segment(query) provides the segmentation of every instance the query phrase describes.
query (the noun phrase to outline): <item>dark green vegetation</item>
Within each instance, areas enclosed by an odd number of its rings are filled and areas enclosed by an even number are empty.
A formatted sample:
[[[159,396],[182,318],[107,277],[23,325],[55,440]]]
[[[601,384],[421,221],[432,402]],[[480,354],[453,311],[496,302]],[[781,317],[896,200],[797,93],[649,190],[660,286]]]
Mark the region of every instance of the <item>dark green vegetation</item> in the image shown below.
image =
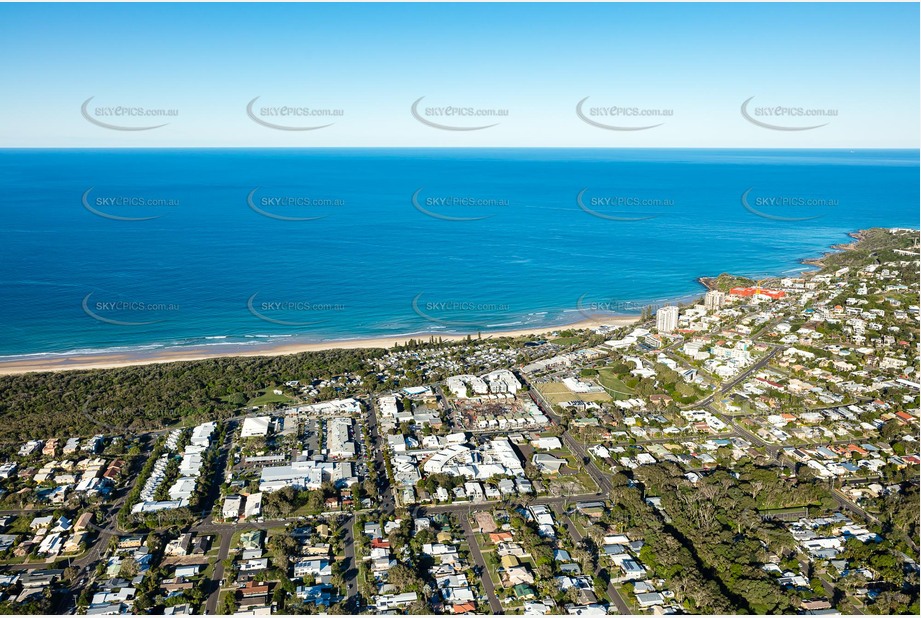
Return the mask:
[[[604,519],[629,532],[636,533],[646,539],[640,558],[658,576],[663,578],[691,612],[703,613],[796,613],[802,602],[828,596],[821,574],[797,552],[797,544],[782,522],[760,517],[764,511],[805,507],[812,514],[827,514],[838,508],[823,483],[784,476],[779,467],[762,467],[747,463],[736,466],[734,471],[719,469],[692,484],[677,465],[667,464],[640,467],[632,481],[622,474],[615,475],[611,510]],[[844,557],[856,564],[865,564],[880,576],[882,593],[865,608],[874,613],[912,613],[918,604],[917,575],[902,573],[900,547],[887,539],[880,543],[866,543],[850,540]],[[801,573],[811,582],[808,588],[783,588],[761,566],[776,560],[782,569]],[[895,517],[900,524],[910,528],[912,517],[906,512]],[[661,499],[659,510],[643,500],[643,494]],[[842,602],[845,590],[837,589],[835,602]],[[887,526],[870,528],[885,535]],[[851,576],[847,585],[860,584]]]
[[[888,229],[874,228],[850,235],[858,241],[851,244],[835,247],[838,251],[826,255],[820,261],[826,271],[839,269],[843,267],[859,268],[869,264],[897,261],[906,259],[905,255],[897,253],[895,249],[908,250],[916,241],[919,234],[915,231],[908,231],[896,234],[890,233]],[[905,281],[905,283],[913,283],[916,281]],[[906,272],[906,276],[911,274]]]
[[[640,557],[656,576],[664,578],[679,599],[684,599],[688,610],[697,613],[794,613],[798,603],[811,597],[811,591],[784,591],[762,567],[772,553],[795,565],[795,542],[781,523],[762,520],[758,510],[808,505],[824,510],[834,506],[831,497],[819,485],[781,478],[778,468],[760,468],[749,464],[738,467],[738,480],[727,470],[718,470],[693,484],[685,478],[680,468],[670,463],[637,468],[637,479],[632,481],[622,474],[615,475],[611,511],[604,518],[624,530],[641,536],[645,541]],[[643,500],[643,493],[661,498],[661,511]]]
[[[602,383],[610,388],[616,389],[618,385],[627,387],[630,396],[648,397],[655,394],[666,394],[680,404],[691,404],[703,396],[704,391],[696,386],[683,380],[679,373],[660,363],[655,363],[654,368],[657,375],[653,378],[641,378],[631,375],[631,370],[636,369],[634,365],[625,361],[618,355],[608,366],[601,369]]]
[[[747,287],[755,285],[757,283],[755,280],[745,277],[732,275],[727,273],[723,273],[716,277],[701,278],[701,282],[710,289],[727,292],[734,287]]]
[[[321,488],[316,490],[297,490],[292,487],[286,487],[274,492],[265,494],[263,501],[263,512],[266,517],[273,519],[289,517],[296,514],[303,515],[317,515],[325,510],[325,499],[337,497],[338,493],[332,483],[326,481]]]
[[[287,381],[361,371],[365,360],[378,358],[385,353],[382,349],[334,350],[271,357],[235,357],[96,370],[34,373],[0,377],[0,420],[5,430],[5,441],[18,442],[30,439],[66,435],[89,435],[102,432],[112,433],[116,428],[131,432],[159,429],[179,423],[194,423],[225,418],[269,386]],[[378,380],[372,373],[368,386],[373,387]]]
[[[99,433],[136,433],[233,417],[256,398],[265,397],[265,390],[288,381],[297,380],[304,385],[349,374],[361,381],[356,385],[324,386],[308,403],[364,393],[374,393],[439,381],[448,376],[441,370],[431,370],[421,361],[405,362],[400,378],[381,378],[376,361],[388,353],[383,348],[337,349],[269,357],[231,357],[194,361],[184,361],[107,369],[30,373],[19,375],[0,376],[0,419],[6,431],[1,444],[17,444],[29,439],[59,436],[84,436]],[[464,361],[472,350],[486,343],[469,336],[466,340],[446,342],[437,339],[413,340],[393,348],[395,352],[437,348],[447,350],[450,360]],[[488,345],[500,348],[520,347],[529,337],[489,339]],[[469,370],[479,372],[481,367],[471,366]]]
[[[736,466],[735,474],[725,470],[718,470],[693,484],[685,478],[681,469],[671,464],[640,468],[637,473],[648,494],[661,496],[662,511],[667,515],[662,532],[670,536],[690,555],[707,580],[715,583],[721,594],[713,597],[715,603],[728,602],[735,610],[747,613],[793,613],[799,602],[813,597],[812,591],[784,591],[762,567],[774,554],[796,570],[796,543],[782,523],[762,520],[759,510],[810,506],[821,512],[833,511],[835,503],[823,486],[809,482],[799,482],[781,477],[779,468],[762,468],[751,465]],[[670,551],[651,551],[654,563],[668,559]],[[646,539],[652,546],[672,543],[669,539]]]
[[[919,505],[919,480],[916,476],[914,479],[903,484],[900,492],[894,492],[882,497],[871,500],[868,508],[880,518],[884,526],[884,531],[892,530],[909,539],[917,540],[921,534],[919,527],[919,513],[921,509]]]
[[[434,564],[433,558],[422,551],[423,544],[435,542],[438,531],[450,532],[455,537],[463,534],[456,522],[448,515],[435,516],[434,527],[420,530],[414,532],[410,518],[403,518],[399,527],[390,531],[386,538],[392,549],[393,556],[398,563],[389,569],[387,576],[387,583],[393,585],[398,593],[416,592],[418,600],[406,607],[406,614],[419,615],[431,614],[431,603],[438,586],[429,571]],[[366,599],[371,599],[377,594],[373,575],[364,561],[359,560],[358,588],[361,595]],[[355,538],[356,556],[366,556],[370,550],[370,538],[364,534],[358,534]],[[388,517],[373,518],[364,513],[357,517],[356,528],[360,530],[366,522],[373,521],[385,526]],[[458,553],[463,563],[470,564],[469,551],[460,547]],[[402,548],[410,548],[412,557],[403,554]]]

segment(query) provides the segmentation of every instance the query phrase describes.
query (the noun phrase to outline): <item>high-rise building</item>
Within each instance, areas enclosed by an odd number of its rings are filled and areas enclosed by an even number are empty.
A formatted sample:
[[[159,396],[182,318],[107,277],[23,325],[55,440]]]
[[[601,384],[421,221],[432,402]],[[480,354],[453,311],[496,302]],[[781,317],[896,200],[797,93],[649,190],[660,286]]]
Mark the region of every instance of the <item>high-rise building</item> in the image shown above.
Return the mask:
[[[708,310],[712,310],[719,309],[724,304],[725,298],[725,293],[718,290],[711,290],[706,293],[704,301],[705,308]]]
[[[656,328],[661,333],[669,333],[676,329],[678,322],[679,308],[676,306],[666,306],[659,309],[656,313]]]

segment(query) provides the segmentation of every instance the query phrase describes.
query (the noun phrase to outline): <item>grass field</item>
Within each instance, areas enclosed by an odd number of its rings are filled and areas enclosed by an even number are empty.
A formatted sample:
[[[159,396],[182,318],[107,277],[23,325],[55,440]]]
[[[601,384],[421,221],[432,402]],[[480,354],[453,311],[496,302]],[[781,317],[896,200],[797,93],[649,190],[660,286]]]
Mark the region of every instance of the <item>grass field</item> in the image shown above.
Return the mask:
[[[210,548],[206,555],[207,557],[212,558],[216,557],[220,552],[220,548],[222,540],[221,534],[214,534],[210,536],[212,536]]]
[[[229,595],[234,595],[236,594],[235,590],[222,590],[219,594],[219,598],[217,607],[219,615],[224,615],[222,610],[225,606],[225,597]]]
[[[582,340],[578,337],[559,337],[551,340],[550,339],[550,343],[565,346],[573,345],[580,342]]]
[[[598,379],[599,383],[609,391],[615,399],[628,399],[634,396],[634,391],[630,388],[614,374],[613,370],[608,368],[599,368]]]
[[[551,404],[557,405],[561,402],[579,400],[587,402],[609,402],[613,399],[608,393],[574,393],[568,389],[565,385],[560,382],[549,382],[537,385],[538,389]]]
[[[586,493],[596,491],[597,485],[586,471],[580,467],[578,457],[567,449],[555,449],[548,452],[554,456],[567,461],[566,465],[560,469],[559,475],[546,476],[547,487],[556,486],[560,491],[559,495]]]
[[[577,521],[578,518],[570,518],[570,520],[578,532],[583,537],[587,536],[587,532],[582,524]]]
[[[285,404],[294,402],[295,400],[285,395],[277,395],[272,392],[275,387],[270,387],[264,391],[261,395],[249,401],[247,405],[250,406],[259,406],[274,403],[281,403]]]

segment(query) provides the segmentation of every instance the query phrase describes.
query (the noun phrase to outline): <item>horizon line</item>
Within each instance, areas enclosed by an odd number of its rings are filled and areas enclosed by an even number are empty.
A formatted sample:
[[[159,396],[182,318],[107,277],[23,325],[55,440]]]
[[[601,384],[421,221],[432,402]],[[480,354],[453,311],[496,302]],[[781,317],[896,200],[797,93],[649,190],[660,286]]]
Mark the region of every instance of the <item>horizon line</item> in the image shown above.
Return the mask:
[[[735,150],[739,151],[762,150],[793,151],[871,151],[875,150],[892,151],[921,151],[921,145],[913,147],[888,147],[884,146],[860,147],[780,147],[774,146],[752,147],[641,146],[458,146],[272,146],[232,146],[214,145],[212,146],[0,146],[0,151],[25,150],[187,150],[195,149],[224,150],[242,149],[255,150],[395,150],[422,149],[453,150],[517,149],[522,150],[701,150]]]

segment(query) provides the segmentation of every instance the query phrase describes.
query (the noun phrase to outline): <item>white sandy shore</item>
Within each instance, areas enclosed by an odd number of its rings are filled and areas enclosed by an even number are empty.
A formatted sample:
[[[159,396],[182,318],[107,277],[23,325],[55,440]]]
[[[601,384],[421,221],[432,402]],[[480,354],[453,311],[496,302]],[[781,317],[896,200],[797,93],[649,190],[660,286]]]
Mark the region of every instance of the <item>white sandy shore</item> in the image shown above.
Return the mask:
[[[454,341],[466,339],[468,335],[446,335],[421,333],[416,335],[396,338],[372,338],[349,340],[337,340],[317,343],[283,344],[260,346],[254,349],[241,349],[237,351],[217,350],[207,346],[180,348],[148,353],[104,353],[30,359],[16,359],[8,361],[0,361],[0,375],[7,375],[46,371],[61,371],[83,369],[98,369],[228,357],[273,356],[334,349],[389,348],[405,343],[411,339],[426,340],[432,335],[446,341]],[[593,328],[603,325],[612,326],[627,326],[638,321],[638,317],[601,317],[594,319],[589,319],[563,326],[495,332],[482,334],[483,339],[544,334],[562,330]]]

